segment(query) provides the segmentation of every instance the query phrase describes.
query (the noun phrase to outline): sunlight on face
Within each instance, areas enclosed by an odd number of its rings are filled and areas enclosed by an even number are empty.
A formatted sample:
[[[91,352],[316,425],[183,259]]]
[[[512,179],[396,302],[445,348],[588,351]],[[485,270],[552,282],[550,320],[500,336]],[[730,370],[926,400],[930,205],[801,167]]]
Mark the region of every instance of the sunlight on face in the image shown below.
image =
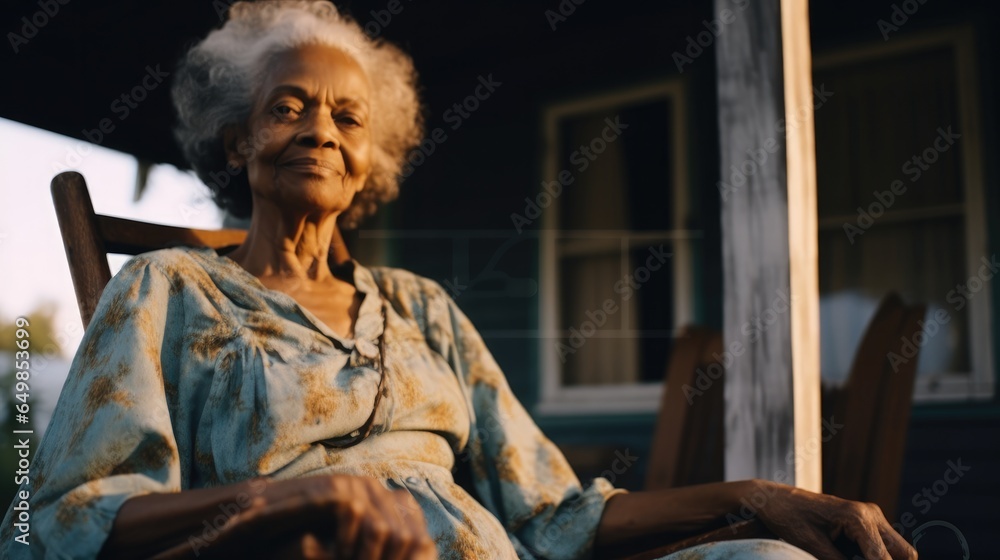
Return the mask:
[[[254,198],[268,200],[284,210],[313,214],[338,213],[348,208],[355,194],[362,189],[371,170],[371,146],[369,88],[365,74],[357,62],[342,51],[325,45],[309,45],[274,55],[268,64],[241,143],[228,156],[245,164]]]

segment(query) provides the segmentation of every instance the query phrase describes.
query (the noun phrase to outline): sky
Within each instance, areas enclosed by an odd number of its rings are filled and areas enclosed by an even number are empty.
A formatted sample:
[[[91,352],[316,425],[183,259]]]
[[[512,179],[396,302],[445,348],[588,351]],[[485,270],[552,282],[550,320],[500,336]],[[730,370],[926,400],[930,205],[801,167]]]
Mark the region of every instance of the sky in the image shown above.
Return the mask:
[[[84,174],[97,213],[181,226],[205,228],[221,228],[222,216],[208,198],[207,190],[192,172],[182,172],[170,165],[156,165],[151,172],[145,193],[140,201],[133,202],[138,161],[133,156],[0,118],[0,293],[0,320],[7,321],[50,303],[56,306],[55,335],[63,344],[64,357],[71,358],[84,334],[49,188],[52,178],[61,171],[74,170]],[[128,258],[113,255],[110,259],[114,274]]]

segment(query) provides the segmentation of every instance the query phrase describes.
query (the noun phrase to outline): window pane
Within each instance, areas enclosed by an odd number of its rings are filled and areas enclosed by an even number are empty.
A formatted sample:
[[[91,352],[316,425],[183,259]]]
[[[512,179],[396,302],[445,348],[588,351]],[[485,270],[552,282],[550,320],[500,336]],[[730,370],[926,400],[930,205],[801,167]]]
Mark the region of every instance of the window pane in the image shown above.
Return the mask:
[[[565,255],[560,258],[560,277],[563,288],[560,294],[560,326],[563,348],[563,385],[618,384],[661,380],[665,370],[673,331],[673,260],[658,261],[659,244],[654,249],[640,244],[625,251],[597,251],[591,255]],[[664,250],[670,252],[670,244],[664,244]],[[622,240],[613,240],[616,245],[621,245]]]
[[[971,371],[968,305],[955,305],[955,287],[966,282],[964,192],[961,170],[962,132],[959,127],[953,48],[942,47],[818,70],[813,81],[834,94],[816,113],[819,232],[822,373],[825,380],[840,381],[847,376],[861,337],[881,299],[890,291],[899,292],[905,301],[927,303],[929,318],[941,310],[947,319],[921,347],[917,376]]]
[[[917,376],[970,370],[967,304],[956,305],[957,285],[966,283],[964,271],[964,232],[962,218],[942,219],[873,227],[851,245],[841,230],[822,231],[819,236],[822,357],[822,372],[825,380],[840,381],[847,375],[858,343],[881,298],[890,291],[898,291],[907,302],[924,301],[928,306],[927,322],[940,309],[946,314],[947,320],[921,347]]]
[[[666,230],[672,228],[672,194],[670,182],[672,176],[670,102],[665,99],[574,115],[563,119],[560,124],[560,169],[571,171],[574,181],[560,198],[560,230],[624,229],[635,230]]]
[[[872,191],[886,191],[894,181],[902,181],[907,190],[888,205],[890,211],[930,207],[963,202],[959,158],[962,139],[949,137],[948,131],[959,134],[953,52],[949,49],[939,49],[817,72],[813,81],[834,95],[815,112],[818,185],[818,210],[820,216],[856,216],[858,206],[865,208],[878,201]]]
[[[571,170],[574,180],[558,199],[559,231],[556,235],[558,261],[560,316],[562,384],[566,386],[623,384],[662,380],[673,331],[674,262],[659,255],[673,253],[668,230],[674,229],[673,153],[670,99],[665,97],[563,117],[558,126],[560,145],[557,151],[561,168]]]

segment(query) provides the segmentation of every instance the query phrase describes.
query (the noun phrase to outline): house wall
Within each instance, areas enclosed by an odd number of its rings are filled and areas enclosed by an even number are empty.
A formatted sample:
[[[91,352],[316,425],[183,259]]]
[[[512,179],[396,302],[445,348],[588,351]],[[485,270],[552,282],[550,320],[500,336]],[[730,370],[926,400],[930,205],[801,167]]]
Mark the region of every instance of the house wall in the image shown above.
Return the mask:
[[[440,281],[459,285],[452,294],[483,334],[516,393],[529,410],[534,410],[539,394],[537,294],[529,297],[504,295],[514,281],[538,279],[538,223],[516,236],[510,214],[524,212],[525,197],[535,198],[541,177],[540,114],[546,102],[680,74],[687,81],[691,124],[689,133],[692,194],[707,208],[718,208],[718,154],[714,54],[710,46],[679,73],[671,54],[686,49],[686,39],[704,29],[702,21],[712,19],[711,2],[703,1],[679,7],[631,2],[612,6],[593,2],[582,4],[552,31],[541,8],[508,7],[494,25],[509,28],[509,34],[477,40],[467,31],[452,31],[459,22],[444,19],[442,45],[412,44],[426,89],[429,131],[441,126],[448,136],[407,180],[388,226],[402,232],[391,241],[394,263]],[[1000,472],[1000,405],[995,397],[986,402],[916,405],[909,433],[899,511],[913,513],[917,523],[903,529],[912,539],[914,528],[931,520],[958,527],[976,558],[1000,548],[992,507],[1000,493],[994,473]],[[616,485],[641,489],[654,418],[650,413],[569,417],[535,417],[545,433],[579,459],[582,479],[606,473],[613,450],[626,451],[638,461],[616,477]],[[985,158],[997,153],[996,73],[997,47],[989,2],[934,2],[924,2],[890,38],[965,22],[976,27],[979,56]],[[813,39],[815,51],[882,39],[877,20],[892,18],[894,3],[852,1],[813,4]],[[707,323],[718,328],[722,311],[717,221],[700,222],[707,248],[698,285],[700,306]],[[479,76],[491,74],[503,84],[454,130],[445,110],[472,92]],[[955,537],[944,524],[923,529],[919,545],[923,558],[959,558]],[[942,477],[950,460],[972,467],[929,509],[913,505],[913,496]],[[986,164],[986,216],[997,215],[1000,205],[998,170]],[[992,253],[1000,236],[998,221],[987,219],[988,245]],[[1000,283],[993,282],[991,318],[999,317]],[[993,319],[994,356],[1000,356],[1000,330]],[[486,278],[483,274],[491,266],[505,277]]]

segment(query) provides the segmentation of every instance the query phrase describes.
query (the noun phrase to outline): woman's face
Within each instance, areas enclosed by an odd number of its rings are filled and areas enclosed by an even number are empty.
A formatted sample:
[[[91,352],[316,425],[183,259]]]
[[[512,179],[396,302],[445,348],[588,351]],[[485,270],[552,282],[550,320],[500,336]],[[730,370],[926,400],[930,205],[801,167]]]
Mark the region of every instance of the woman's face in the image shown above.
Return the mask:
[[[226,134],[226,146],[228,158],[246,167],[253,196],[271,201],[280,209],[303,214],[321,214],[338,213],[348,208],[355,194],[362,189],[371,170],[371,148],[369,88],[364,72],[354,60],[342,51],[328,46],[308,45],[272,56],[265,72],[246,126]]]

